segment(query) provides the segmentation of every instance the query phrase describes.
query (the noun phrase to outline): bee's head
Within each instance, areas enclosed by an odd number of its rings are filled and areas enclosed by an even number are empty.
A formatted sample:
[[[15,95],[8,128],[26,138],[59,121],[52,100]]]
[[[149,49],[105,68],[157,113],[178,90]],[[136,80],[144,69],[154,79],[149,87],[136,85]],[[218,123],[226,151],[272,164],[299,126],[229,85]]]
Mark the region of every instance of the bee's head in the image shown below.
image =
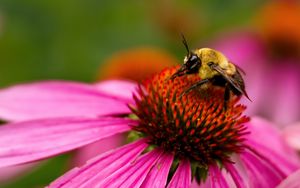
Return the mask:
[[[201,60],[197,54],[190,52],[192,53],[190,53],[186,56],[184,60],[184,64],[182,66],[184,70],[185,68],[185,74],[191,74],[198,73],[199,70],[201,66]]]
[[[183,43],[187,51],[187,54],[184,59],[184,64],[172,75],[171,79],[173,79],[180,76],[187,74],[191,74],[198,73],[199,70],[201,66],[201,60],[197,54],[190,51],[188,46],[186,40],[182,34],[183,39]]]

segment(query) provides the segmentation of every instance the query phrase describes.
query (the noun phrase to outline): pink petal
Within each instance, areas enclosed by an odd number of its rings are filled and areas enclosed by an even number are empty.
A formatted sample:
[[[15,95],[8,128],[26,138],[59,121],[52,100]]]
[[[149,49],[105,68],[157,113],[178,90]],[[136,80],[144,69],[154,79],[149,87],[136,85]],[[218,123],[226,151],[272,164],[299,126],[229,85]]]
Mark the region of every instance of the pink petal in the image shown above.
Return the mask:
[[[229,187],[219,168],[215,165],[211,165],[209,168],[209,173],[211,188],[227,188]]]
[[[189,188],[191,184],[191,168],[189,160],[185,160],[181,161],[178,167],[169,184],[168,183],[168,188]]]
[[[246,187],[244,180],[238,171],[232,163],[224,163],[224,165],[226,169],[230,174],[237,188],[242,188]]]
[[[114,98],[115,97],[98,91],[95,87],[86,84],[60,81],[50,81],[46,82],[42,82],[29,84],[19,85],[0,90],[0,117],[6,120],[16,121],[42,118],[74,116],[83,116],[94,117],[102,115],[130,113],[130,111],[127,106],[127,101],[121,101]]]
[[[269,92],[268,88],[267,86],[271,85],[265,77],[266,74],[265,71],[267,68],[264,61],[262,60],[255,60],[255,66],[252,65],[253,61],[249,62],[249,64],[245,65],[243,65],[243,69],[247,71],[247,75],[244,78],[246,85],[246,89],[249,96],[252,101],[249,101],[247,98],[243,97],[241,99],[241,103],[245,104],[247,107],[245,114],[252,116],[258,114],[265,113],[265,110],[264,112],[266,105],[268,109],[268,106],[264,103],[266,103],[266,100],[265,93]]]
[[[254,67],[258,64],[257,60],[261,58],[264,54],[265,53],[261,42],[258,37],[247,31],[241,31],[233,33],[228,33],[224,35],[223,35],[213,44],[212,45],[215,49],[219,50],[227,56],[230,60],[239,65],[248,64]]]
[[[173,155],[165,153],[160,157],[160,158],[156,164],[152,169],[146,178],[141,187],[143,188],[154,187],[165,187],[166,185],[169,172],[171,166],[173,161]]]
[[[137,83],[131,81],[119,80],[106,80],[108,81],[103,81],[99,83],[95,84],[96,88],[102,93],[104,93],[108,95],[116,97],[118,99],[124,100],[128,102],[129,103],[134,103],[133,97],[132,99],[133,94],[138,94],[136,93],[137,89]]]
[[[298,150],[300,150],[300,123],[296,123],[296,124],[288,126],[283,130],[283,134],[285,139],[290,146]]]
[[[32,168],[33,170],[36,164],[30,163],[32,164],[26,164],[22,165],[14,166],[5,167],[1,168],[0,173],[0,186],[2,182],[3,183],[14,180],[14,179],[19,178],[23,175],[27,173],[24,172],[31,172]]]
[[[129,144],[115,150],[105,153],[91,160],[81,168],[75,168],[52,183],[48,186],[52,188],[65,187],[94,187],[103,180],[107,177],[112,174],[116,171],[127,165],[132,165],[133,161],[135,161],[138,156],[148,145],[146,143],[144,139],[142,139]]]
[[[143,182],[149,172],[161,155],[162,154],[162,150],[155,149],[145,154],[135,161],[125,166],[114,173],[108,177],[102,182],[96,185],[98,186],[95,187],[117,187],[128,188],[126,187],[135,188],[139,188]]]
[[[276,168],[274,168],[269,164],[267,164],[256,156],[251,153],[247,151],[245,151],[240,155],[241,159],[244,164],[246,168],[245,168],[248,174],[249,178],[250,187],[256,187],[273,188],[277,185],[282,181],[284,177],[281,176],[280,172],[276,171]]]
[[[77,150],[75,155],[72,159],[72,164],[74,167],[77,166],[81,166],[85,164],[87,160],[88,160],[97,156],[100,154],[101,154],[112,149],[119,147],[124,144],[126,139],[124,134],[118,134],[117,135],[111,136],[109,137],[80,148]]]
[[[252,133],[248,135],[247,134],[245,143],[253,148],[263,155],[268,157],[272,162],[276,164],[280,164],[281,170],[288,174],[294,171],[298,168],[300,168],[300,162],[296,152],[288,146],[283,138],[282,134],[272,123],[267,121],[260,118],[255,117],[252,118],[250,123],[247,124],[248,130]]]
[[[299,120],[300,102],[299,94],[300,88],[300,75],[299,77],[300,71],[299,66],[290,66],[294,64],[296,65],[299,62],[279,62],[286,65],[285,66],[279,65],[281,66],[272,65],[272,70],[268,76],[272,83],[277,83],[275,84],[271,84],[267,93],[273,93],[268,98],[272,99],[269,104],[265,104],[265,106],[268,106],[268,111],[270,113],[270,117],[276,122],[280,125],[283,126],[287,125]]]
[[[292,174],[290,175],[276,187],[279,188],[299,188],[300,186],[300,169],[298,170]]]
[[[65,152],[88,144],[112,135],[130,130],[129,124],[136,123],[132,120],[119,118],[99,118],[95,119],[75,118],[58,118],[56,119],[48,119],[28,121],[26,122],[15,123],[0,127],[0,167],[14,165],[38,160]]]
[[[190,188],[211,188],[210,181],[201,182],[200,186],[195,179],[193,179],[191,184]]]

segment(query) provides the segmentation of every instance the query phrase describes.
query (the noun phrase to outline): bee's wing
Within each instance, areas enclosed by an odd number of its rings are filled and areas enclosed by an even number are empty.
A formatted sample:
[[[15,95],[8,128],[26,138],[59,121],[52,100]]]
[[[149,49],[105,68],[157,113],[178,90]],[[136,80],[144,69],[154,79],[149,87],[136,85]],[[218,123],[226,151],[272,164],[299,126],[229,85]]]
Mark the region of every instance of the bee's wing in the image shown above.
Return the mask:
[[[246,72],[238,65],[237,65],[230,61],[231,64],[234,64],[238,71],[242,73],[244,75],[246,75]]]
[[[212,64],[210,67],[214,70],[218,72],[220,74],[236,89],[241,93],[244,95],[251,101],[251,100],[248,95],[246,91],[245,90],[245,86],[244,81],[241,75],[237,69],[237,73],[232,76],[228,75],[221,67],[216,64]]]

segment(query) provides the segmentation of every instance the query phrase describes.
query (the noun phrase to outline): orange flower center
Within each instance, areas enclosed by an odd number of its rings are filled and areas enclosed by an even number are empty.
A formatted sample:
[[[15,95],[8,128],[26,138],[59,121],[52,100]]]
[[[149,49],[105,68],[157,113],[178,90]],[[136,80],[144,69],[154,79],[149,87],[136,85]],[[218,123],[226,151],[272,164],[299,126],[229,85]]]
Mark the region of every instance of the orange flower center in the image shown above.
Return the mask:
[[[224,89],[209,85],[196,89],[180,98],[180,96],[185,90],[194,83],[201,80],[198,75],[192,75],[179,77],[173,80],[167,79],[177,70],[177,66],[165,70],[144,82],[139,91],[140,96],[135,97],[136,107],[131,107],[134,114],[139,117],[140,123],[134,129],[149,138],[149,143],[162,148],[166,151],[172,152],[178,158],[186,158],[205,166],[216,162],[229,161],[230,154],[241,151],[243,147],[243,135],[247,134],[246,127],[242,124],[250,120],[249,118],[241,115],[245,108],[245,106],[237,104],[239,97],[232,97],[227,105],[227,109],[224,108]]]

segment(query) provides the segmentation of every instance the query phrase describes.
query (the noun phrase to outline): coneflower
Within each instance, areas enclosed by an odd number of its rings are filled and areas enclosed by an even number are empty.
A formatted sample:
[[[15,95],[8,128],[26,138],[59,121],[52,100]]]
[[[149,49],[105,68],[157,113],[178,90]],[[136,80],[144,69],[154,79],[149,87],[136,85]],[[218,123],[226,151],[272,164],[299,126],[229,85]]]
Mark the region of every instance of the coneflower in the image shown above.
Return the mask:
[[[101,155],[89,161],[83,166],[72,170],[50,184],[49,187],[187,187],[194,185],[204,185],[212,187],[229,187],[233,185],[237,187],[275,187],[288,175],[300,166],[295,153],[288,148],[267,122],[258,118],[253,118],[250,122],[248,117],[242,115],[245,106],[238,104],[239,98],[233,97],[224,110],[223,88],[210,87],[198,89],[180,97],[181,93],[189,86],[200,78],[196,76],[186,76],[177,78],[173,81],[168,78],[176,71],[176,67],[167,69],[147,80],[137,88],[134,84],[124,82],[112,81],[93,86],[76,83],[60,82],[47,82],[11,87],[0,92],[0,114],[3,118],[20,120],[34,117],[37,119],[14,123],[0,127],[0,167],[25,163],[56,155],[122,132],[129,132],[129,144]]]

